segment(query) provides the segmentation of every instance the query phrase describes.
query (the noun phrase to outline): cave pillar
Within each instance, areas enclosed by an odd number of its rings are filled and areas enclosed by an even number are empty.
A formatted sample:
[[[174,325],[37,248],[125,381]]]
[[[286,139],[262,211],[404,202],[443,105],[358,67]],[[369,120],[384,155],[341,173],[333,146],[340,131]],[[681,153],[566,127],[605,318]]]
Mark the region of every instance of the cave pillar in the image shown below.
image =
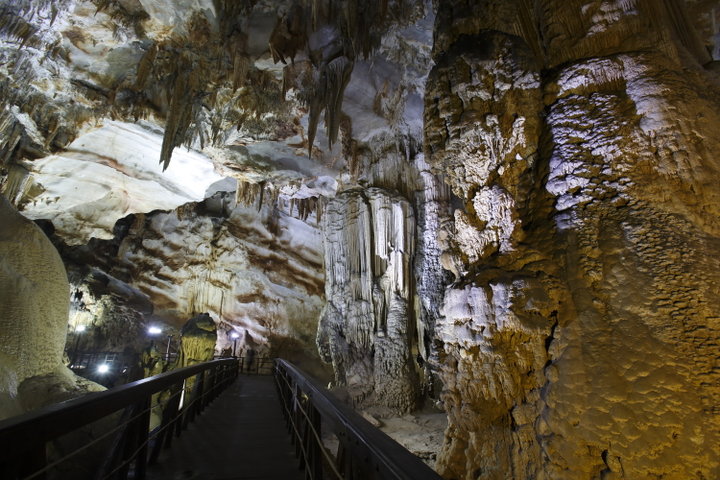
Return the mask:
[[[679,2],[616,2],[547,0],[532,2],[441,2],[436,23],[435,65],[426,89],[425,146],[428,162],[445,177],[457,199],[453,219],[442,234],[444,243],[443,264],[457,279],[446,291],[437,336],[443,347],[443,398],[449,419],[446,445],[438,460],[439,471],[450,478],[480,479],[711,478],[719,476],[718,415],[712,400],[718,394],[718,298],[712,286],[718,284],[719,223],[715,208],[720,190],[717,185],[720,133],[718,82],[701,66],[708,58],[698,46]]]
[[[403,198],[379,188],[345,190],[329,202],[324,215],[323,228],[325,232],[326,306],[321,317],[318,334],[318,345],[324,360],[332,363],[338,384],[345,386],[355,406],[379,405],[403,412],[411,410],[416,404],[418,383],[411,353],[411,342],[413,337],[412,306],[413,283],[412,264],[415,225],[413,211],[409,202]]]

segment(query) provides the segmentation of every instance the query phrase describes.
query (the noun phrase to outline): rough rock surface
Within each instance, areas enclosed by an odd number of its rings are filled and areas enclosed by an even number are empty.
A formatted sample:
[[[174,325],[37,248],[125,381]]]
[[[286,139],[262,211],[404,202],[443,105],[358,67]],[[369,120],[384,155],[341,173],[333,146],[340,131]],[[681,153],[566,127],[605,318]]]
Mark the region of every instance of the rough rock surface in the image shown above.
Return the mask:
[[[153,298],[154,316],[178,327],[183,319],[197,312],[208,311],[218,324],[218,352],[232,345],[231,332],[247,330],[257,345],[264,345],[262,354],[270,354],[270,347],[291,356],[301,353],[314,345],[314,336],[322,302],[322,286],[319,232],[313,226],[275,210],[264,208],[260,214],[255,208],[239,206],[229,209],[229,216],[208,214],[206,205],[190,205],[179,211],[137,216],[118,249],[118,264],[113,273],[132,282],[134,286]],[[238,345],[238,351],[243,348],[244,335]],[[317,358],[310,349],[307,356]]]
[[[217,329],[214,321],[207,313],[203,313],[194,317],[187,322],[181,330],[181,342],[180,355],[178,359],[178,367],[184,367],[212,360],[215,352],[215,346],[217,342]]]
[[[126,311],[136,326],[154,319],[178,326],[187,318],[206,310],[218,323],[218,351],[232,345],[227,333],[241,333],[239,350],[267,345],[271,353],[311,352],[325,292],[327,300],[317,333],[321,352],[358,405],[406,410],[441,389],[449,424],[437,467],[449,479],[708,479],[720,477],[718,395],[718,195],[720,12],[714,0],[591,0],[293,1],[17,0],[0,7],[0,189],[55,235],[78,293],[72,322],[120,326]]]
[[[30,377],[49,373],[61,364],[65,342],[69,301],[69,289],[65,270],[60,256],[40,228],[17,212],[4,197],[0,196],[0,284],[0,331],[2,335],[0,350],[2,357],[2,395],[14,397],[21,382]]]
[[[669,1],[652,13],[644,2],[547,1],[538,9],[489,1],[470,6],[461,1],[439,5],[434,66],[426,95],[426,145],[430,163],[447,177],[449,185],[462,202],[446,232],[445,263],[457,280],[446,292],[438,336],[444,345],[441,356],[444,403],[449,415],[448,439],[437,466],[447,478],[516,479],[643,478],[708,479],[720,474],[720,454],[717,449],[720,420],[714,399],[719,394],[717,296],[718,219],[711,206],[716,204],[718,164],[711,152],[719,149],[718,80],[701,65],[709,59],[693,40],[692,29]],[[515,19],[505,8],[520,9]]]
[[[365,190],[347,190],[328,203],[324,218],[326,273],[325,291],[328,302],[324,308],[318,331],[318,345],[325,360],[332,363],[338,383],[346,386],[354,404],[359,405],[365,401],[384,405],[399,411],[409,411],[417,402],[418,384],[410,349],[412,328],[409,322],[411,304],[412,264],[415,225],[413,212],[408,201],[378,188],[370,188]]]
[[[62,364],[67,327],[69,303],[69,286],[62,260],[52,244],[39,227],[16,211],[4,196],[0,196],[0,311],[0,417],[6,417],[49,404],[69,399],[91,391],[103,389],[98,385],[77,377]]]

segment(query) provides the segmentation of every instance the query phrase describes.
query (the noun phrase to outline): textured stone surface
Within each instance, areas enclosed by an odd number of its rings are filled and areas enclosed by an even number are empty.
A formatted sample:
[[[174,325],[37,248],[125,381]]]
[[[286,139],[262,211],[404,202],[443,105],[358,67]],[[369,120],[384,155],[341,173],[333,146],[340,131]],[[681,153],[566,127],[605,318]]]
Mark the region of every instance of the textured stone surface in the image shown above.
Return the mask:
[[[264,210],[260,216],[254,208],[236,207],[229,217],[203,215],[201,207],[188,206],[185,210],[137,217],[119,248],[117,274],[124,278],[132,279],[133,284],[153,299],[155,315],[172,324],[178,325],[195,312],[208,312],[219,324],[217,352],[233,344],[228,334],[233,330],[247,330],[256,343],[282,349],[282,337],[297,339],[305,346],[296,350],[301,351],[314,344],[314,333],[321,306],[322,290],[318,230],[301,221],[278,212]],[[237,348],[242,348],[243,336]]]
[[[43,232],[32,222],[18,213],[4,197],[0,195],[0,309],[0,419],[46,405],[76,397],[91,391],[105,389],[94,383],[77,377],[62,364],[67,328],[69,301],[69,286],[64,266],[59,254]]]
[[[101,128],[81,136],[69,145],[61,155],[55,155],[33,162],[22,190],[18,192],[18,203],[30,218],[51,220],[57,233],[73,244],[86,244],[91,238],[112,239],[115,222],[129,214],[172,209],[189,202],[200,201],[218,191],[212,186],[223,179],[214,169],[211,160],[195,152],[179,151],[175,156],[175,163],[164,172],[155,159],[159,157],[162,138],[158,133],[135,125],[109,121]]]
[[[346,386],[354,404],[377,403],[399,411],[408,411],[416,405],[418,383],[410,350],[409,326],[410,290],[412,282],[412,257],[414,250],[414,216],[407,200],[377,188],[363,190],[351,190],[341,193],[327,205],[324,219],[326,272],[325,293],[328,302],[324,309],[318,332],[318,347],[325,360],[332,363],[338,384]]]
[[[28,377],[50,373],[61,363],[65,341],[69,301],[69,289],[65,269],[58,253],[42,231],[32,222],[18,213],[4,197],[0,196],[0,255],[1,262],[0,290],[2,297],[0,304],[0,331],[2,335],[3,378],[8,382],[2,385],[2,392],[16,395],[18,385]]]
[[[556,479],[601,478],[714,478],[719,472],[717,397],[718,324],[716,314],[717,257],[716,184],[702,180],[716,177],[717,165],[712,152],[718,148],[717,80],[699,65],[707,59],[692,38],[688,24],[667,3],[651,14],[643,2],[546,2],[534,11],[519,1],[521,39],[497,1],[474,6],[492,13],[483,20],[459,1],[441,5],[438,17],[456,21],[438,24],[436,65],[430,76],[426,98],[426,141],[431,165],[443,173],[462,204],[447,229],[444,265],[456,274],[456,282],[446,292],[438,336],[445,346],[441,356],[444,402],[450,422],[438,469],[449,478],[481,479],[540,478]]]
[[[239,331],[240,350],[265,345],[272,353],[312,351],[319,316],[318,345],[357,404],[408,410],[419,397],[440,395],[450,423],[437,467],[449,479],[709,479],[719,477],[718,364],[718,195],[720,8],[710,0],[468,0],[363,2],[75,1],[48,2],[20,0],[0,11],[0,188],[34,218],[52,219],[57,237],[77,246],[61,246],[76,291],[90,296],[73,308],[73,322],[121,325],[115,320],[130,311],[134,326],[156,320],[179,326],[195,313],[206,311],[218,322],[218,350],[230,346],[228,332]],[[190,182],[171,176],[182,161],[181,143],[200,164],[182,166]],[[136,146],[143,162],[128,153],[129,130],[146,132]],[[163,174],[145,160],[170,166]]]

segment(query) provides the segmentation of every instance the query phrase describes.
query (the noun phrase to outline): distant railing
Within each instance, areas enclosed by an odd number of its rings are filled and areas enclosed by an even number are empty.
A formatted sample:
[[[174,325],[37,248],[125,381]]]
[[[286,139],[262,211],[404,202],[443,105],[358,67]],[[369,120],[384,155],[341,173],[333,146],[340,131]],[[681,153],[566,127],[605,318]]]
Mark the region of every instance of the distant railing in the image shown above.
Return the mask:
[[[94,479],[145,479],[146,464],[156,462],[161,448],[168,448],[173,440],[212,400],[237,377],[239,362],[235,359],[225,359],[198,364],[147,378],[102,392],[94,393],[72,400],[56,404],[0,422],[0,476],[3,480],[64,478],[57,475],[57,471],[72,462],[83,463],[76,455],[102,444],[108,444]],[[66,453],[57,448],[49,448],[54,441],[67,434],[77,432],[100,419],[111,418],[115,412],[120,417],[117,425],[99,433],[97,438],[85,442]],[[154,409],[162,416],[159,426],[150,431],[150,417]],[[82,436],[86,437],[90,434],[85,431]]]
[[[306,478],[320,480],[325,476],[335,479],[348,480],[441,480],[440,476],[418,458],[373,425],[349,407],[343,404],[306,374],[287,361],[276,359],[275,364],[275,379],[287,424],[296,447],[296,452],[306,473]],[[321,429],[328,428],[338,438],[338,450],[334,455],[323,445]]]
[[[272,375],[274,371],[274,358],[268,357],[247,356],[235,357],[220,356],[216,355],[215,359],[230,358],[235,358],[239,363],[239,373],[254,375]]]
[[[249,357],[239,357],[239,368],[241,373],[261,375],[273,375],[274,360],[273,358],[261,357]]]

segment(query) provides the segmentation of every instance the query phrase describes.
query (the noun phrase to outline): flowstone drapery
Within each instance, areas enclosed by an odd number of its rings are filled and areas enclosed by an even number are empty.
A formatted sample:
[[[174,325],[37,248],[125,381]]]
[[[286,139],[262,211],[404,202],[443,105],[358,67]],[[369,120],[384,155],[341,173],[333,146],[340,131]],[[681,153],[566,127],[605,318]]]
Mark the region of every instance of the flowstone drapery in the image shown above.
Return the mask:
[[[328,203],[324,219],[327,304],[323,312],[319,327],[318,342],[321,353],[326,361],[332,362],[338,383],[346,386],[354,403],[358,405],[375,403],[400,411],[409,411],[417,402],[418,382],[411,353],[413,328],[410,319],[415,220],[409,201],[378,188],[346,190]]]

